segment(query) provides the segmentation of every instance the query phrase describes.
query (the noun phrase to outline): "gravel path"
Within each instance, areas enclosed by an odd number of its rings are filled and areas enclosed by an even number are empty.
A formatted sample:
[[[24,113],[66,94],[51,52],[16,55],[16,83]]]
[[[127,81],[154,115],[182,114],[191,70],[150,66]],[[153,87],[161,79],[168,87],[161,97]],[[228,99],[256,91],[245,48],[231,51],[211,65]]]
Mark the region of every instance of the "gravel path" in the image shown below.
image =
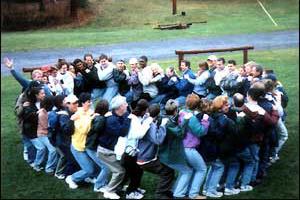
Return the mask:
[[[192,50],[218,48],[224,48],[253,45],[256,48],[253,50],[262,50],[286,48],[299,47],[299,30],[290,30],[288,31],[280,31],[264,33],[248,34],[231,35],[211,37],[192,37],[194,38],[160,40],[140,42],[135,42],[106,45],[97,45],[88,47],[80,48],[51,49],[43,50],[36,50],[25,52],[1,53],[1,75],[8,75],[9,71],[3,65],[3,58],[7,56],[14,59],[15,67],[16,70],[21,71],[23,67],[30,67],[56,63],[58,58],[64,58],[68,61],[72,61],[76,58],[82,58],[85,53],[91,53],[95,56],[99,56],[102,52],[113,57],[114,61],[121,58],[127,60],[132,57],[138,57],[145,54],[150,59],[176,59],[175,50]]]

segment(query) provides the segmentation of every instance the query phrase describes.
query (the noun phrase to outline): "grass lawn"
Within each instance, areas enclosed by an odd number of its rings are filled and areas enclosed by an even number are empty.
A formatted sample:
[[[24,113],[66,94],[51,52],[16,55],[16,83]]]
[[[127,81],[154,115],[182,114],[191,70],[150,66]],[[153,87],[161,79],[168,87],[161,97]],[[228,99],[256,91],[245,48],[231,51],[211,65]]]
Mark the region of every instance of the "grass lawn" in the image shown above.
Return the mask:
[[[263,11],[256,0],[177,0],[177,5],[178,15],[173,16],[171,13],[171,1],[151,0],[146,1],[136,0],[90,0],[90,6],[94,13],[92,22],[80,28],[56,28],[33,31],[15,32],[2,32],[1,51],[6,52],[25,50],[70,47],[81,47],[99,44],[106,44],[135,41],[202,36],[211,36],[228,34],[251,33],[295,29],[299,28],[299,0],[263,0],[261,1],[279,26],[275,27],[268,17]],[[155,25],[158,24],[185,22],[206,21],[206,24],[194,24],[188,29],[182,30],[162,31],[151,28]],[[186,16],[179,15],[182,11],[186,11]]]
[[[15,99],[20,91],[20,87],[12,77],[1,77],[1,143],[1,198],[22,198],[26,199],[33,198],[57,198],[61,199],[66,198],[79,198],[90,199],[102,197],[92,191],[92,186],[85,186],[75,190],[70,190],[64,182],[57,179],[42,172],[35,172],[23,161],[22,152],[22,147],[13,110]],[[272,166],[264,183],[254,189],[254,191],[241,194],[230,198],[252,198],[263,199],[278,198],[282,199],[293,198],[299,198],[299,110],[299,48],[278,50],[250,52],[249,54],[250,60],[254,60],[260,63],[267,68],[273,68],[279,79],[285,87],[289,96],[290,101],[287,109],[288,115],[287,122],[287,126],[289,133],[289,138],[280,155],[280,160]],[[155,176],[145,173],[142,182],[142,188],[147,189],[146,198],[153,198],[155,188],[157,180]],[[241,54],[235,53],[233,54],[221,54],[227,59],[235,59],[241,64],[242,58]],[[193,69],[195,70],[196,63],[206,58],[201,55],[196,57],[188,57],[192,62]],[[177,65],[177,60],[169,60],[167,61],[158,61],[164,67],[172,65]]]

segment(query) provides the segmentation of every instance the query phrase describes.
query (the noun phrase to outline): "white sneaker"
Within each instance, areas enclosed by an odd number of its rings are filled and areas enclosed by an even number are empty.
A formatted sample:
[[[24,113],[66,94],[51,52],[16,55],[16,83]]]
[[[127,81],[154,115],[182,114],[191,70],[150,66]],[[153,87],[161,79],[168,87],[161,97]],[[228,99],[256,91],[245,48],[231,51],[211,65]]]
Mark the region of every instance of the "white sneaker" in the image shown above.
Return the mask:
[[[30,167],[34,168],[35,164],[34,166],[34,163],[30,163],[30,165],[29,163]]]
[[[129,194],[126,194],[126,199],[141,199],[145,196],[144,195],[137,191],[134,191]]]
[[[106,188],[104,187],[100,187],[102,188],[94,188],[94,192],[100,192],[105,193],[106,192]]]
[[[231,189],[225,188],[224,195],[230,196],[231,195],[235,195],[240,193],[240,190],[238,189],[234,189],[236,188]]]
[[[39,172],[45,168],[38,166],[34,166],[33,169],[38,172]]]
[[[70,175],[66,177],[65,181],[69,186],[70,189],[74,189],[78,188],[78,186],[72,179],[71,175]]]
[[[54,176],[58,178],[60,180],[61,180],[65,179],[65,175],[61,174],[60,175],[56,174]]]
[[[127,188],[128,188],[128,185],[124,185],[121,191],[126,192]]]
[[[252,191],[253,189],[253,187],[249,185],[245,185],[247,186],[242,186],[240,187],[240,191],[243,192]]]
[[[146,192],[146,190],[145,189],[137,188],[137,191],[142,194],[145,194]]]
[[[208,197],[215,198],[219,198],[223,196],[223,193],[221,192],[207,192],[206,195]]]
[[[205,190],[203,190],[202,193],[204,195],[206,195],[207,191]]]
[[[105,197],[103,198],[112,199],[120,199],[120,196],[115,193],[116,192],[111,192],[105,191],[103,195]]]

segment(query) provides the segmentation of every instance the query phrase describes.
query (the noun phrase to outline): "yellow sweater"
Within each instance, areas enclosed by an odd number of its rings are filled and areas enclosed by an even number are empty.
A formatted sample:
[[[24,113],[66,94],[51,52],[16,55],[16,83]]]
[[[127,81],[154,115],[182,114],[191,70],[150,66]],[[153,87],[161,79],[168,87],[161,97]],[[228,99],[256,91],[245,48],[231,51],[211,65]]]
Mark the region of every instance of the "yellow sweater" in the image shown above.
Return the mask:
[[[84,111],[82,107],[80,107],[75,114],[79,116],[79,118],[78,119],[74,121],[75,130],[73,135],[72,136],[72,140],[71,142],[74,148],[78,151],[83,151],[85,150],[86,138],[89,131],[91,127],[92,115],[93,114],[90,110],[86,112]]]

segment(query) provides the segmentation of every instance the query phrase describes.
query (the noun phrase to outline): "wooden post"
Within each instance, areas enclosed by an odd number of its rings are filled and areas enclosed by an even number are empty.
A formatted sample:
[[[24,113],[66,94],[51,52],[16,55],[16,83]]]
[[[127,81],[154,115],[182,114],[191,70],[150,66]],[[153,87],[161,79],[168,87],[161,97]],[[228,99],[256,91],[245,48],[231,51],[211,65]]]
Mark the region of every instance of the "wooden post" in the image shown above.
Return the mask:
[[[248,51],[249,50],[245,49],[243,51],[243,62],[244,64],[248,62]]]
[[[178,60],[179,64],[178,62],[178,67],[180,67],[182,59],[183,61],[184,59],[184,54],[183,53],[179,53],[178,56]]]
[[[172,8],[172,13],[174,16],[177,12],[177,0],[172,0],[172,4],[173,10]]]

